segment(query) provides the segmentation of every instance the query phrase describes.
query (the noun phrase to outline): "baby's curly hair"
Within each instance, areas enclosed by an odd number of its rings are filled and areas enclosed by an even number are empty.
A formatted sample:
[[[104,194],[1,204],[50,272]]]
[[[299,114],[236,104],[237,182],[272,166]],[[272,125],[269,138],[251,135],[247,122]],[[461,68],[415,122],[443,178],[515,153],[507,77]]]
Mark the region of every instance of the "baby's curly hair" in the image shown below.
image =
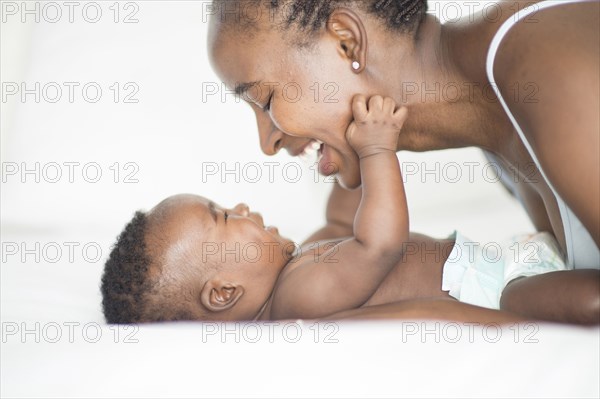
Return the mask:
[[[108,323],[133,323],[143,321],[146,310],[147,297],[153,289],[149,277],[149,271],[151,260],[146,247],[145,238],[148,222],[147,215],[139,210],[117,238],[117,242],[113,247],[105,266],[101,281],[102,303],[104,315]]]
[[[125,227],[118,237],[106,262],[101,281],[102,305],[105,318],[108,323],[115,324],[121,324],[176,320],[192,320],[193,316],[187,308],[186,300],[172,293],[174,287],[170,288],[160,280],[161,260],[159,256],[156,260],[150,251],[147,244],[151,229],[148,214],[137,211],[132,219]]]

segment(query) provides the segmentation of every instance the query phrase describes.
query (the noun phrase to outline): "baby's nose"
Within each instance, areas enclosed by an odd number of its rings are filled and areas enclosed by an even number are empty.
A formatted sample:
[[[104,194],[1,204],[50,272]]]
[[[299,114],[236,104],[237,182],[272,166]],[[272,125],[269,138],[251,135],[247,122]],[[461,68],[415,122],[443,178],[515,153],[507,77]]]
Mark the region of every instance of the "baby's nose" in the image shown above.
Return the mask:
[[[235,211],[245,217],[249,215],[249,209],[248,205],[244,203],[239,203],[241,204],[236,205],[234,209]]]

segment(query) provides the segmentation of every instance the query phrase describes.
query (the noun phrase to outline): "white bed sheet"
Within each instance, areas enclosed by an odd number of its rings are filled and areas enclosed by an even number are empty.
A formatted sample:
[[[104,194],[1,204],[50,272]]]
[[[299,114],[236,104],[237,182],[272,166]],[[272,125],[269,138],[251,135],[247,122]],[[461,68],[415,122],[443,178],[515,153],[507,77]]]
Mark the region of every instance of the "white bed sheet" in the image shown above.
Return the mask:
[[[238,397],[242,396],[269,397],[491,397],[598,397],[600,381],[600,329],[544,324],[514,325],[498,330],[497,326],[472,326],[461,323],[408,321],[339,322],[329,325],[307,321],[301,324],[282,322],[278,325],[233,323],[169,323],[117,329],[104,324],[100,307],[99,280],[103,262],[52,264],[8,258],[1,268],[1,310],[2,332],[0,374],[1,397]],[[12,235],[13,242],[27,242],[24,235]],[[57,243],[67,239],[58,235],[53,237]],[[43,234],[29,239],[42,242]]]
[[[340,322],[334,325],[282,323],[278,326],[232,324],[172,323],[144,326],[135,331],[103,328],[98,342],[92,343],[98,333],[96,328],[87,327],[87,341],[81,338],[84,325],[74,328],[73,343],[69,342],[66,335],[57,343],[20,343],[25,339],[34,340],[33,336],[10,335],[2,345],[2,397],[138,397],[143,398],[166,397],[407,397],[491,397],[598,398],[599,344],[597,328],[590,329],[543,324],[521,328],[510,326],[500,330],[495,326],[471,327],[432,322],[372,322]],[[55,334],[47,330],[46,335],[54,340]]]

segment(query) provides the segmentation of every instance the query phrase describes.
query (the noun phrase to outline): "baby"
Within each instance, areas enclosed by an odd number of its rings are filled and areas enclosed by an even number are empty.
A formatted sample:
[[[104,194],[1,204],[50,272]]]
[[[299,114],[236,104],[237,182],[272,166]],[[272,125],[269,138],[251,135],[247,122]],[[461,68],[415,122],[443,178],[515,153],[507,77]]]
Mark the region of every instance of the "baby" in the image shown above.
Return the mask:
[[[436,240],[417,234],[410,234],[406,198],[396,151],[398,136],[407,115],[407,108],[397,107],[393,99],[374,96],[367,101],[361,96],[353,101],[354,120],[345,136],[360,160],[362,199],[354,220],[353,236],[311,243],[297,249],[292,241],[281,236],[275,227],[265,226],[261,215],[240,204],[231,209],[224,208],[203,197],[191,195],[177,195],[164,200],[148,213],[138,212],[121,234],[107,261],[102,279],[103,309],[108,323],[125,323],[168,320],[258,320],[318,318],[357,308],[418,298],[452,298],[490,308],[498,308],[502,291],[512,279],[566,268],[550,235],[538,235],[532,239],[538,249],[528,261],[523,259],[527,251],[516,260],[494,264],[482,260],[481,251],[475,251],[464,237],[456,235],[446,240]]]

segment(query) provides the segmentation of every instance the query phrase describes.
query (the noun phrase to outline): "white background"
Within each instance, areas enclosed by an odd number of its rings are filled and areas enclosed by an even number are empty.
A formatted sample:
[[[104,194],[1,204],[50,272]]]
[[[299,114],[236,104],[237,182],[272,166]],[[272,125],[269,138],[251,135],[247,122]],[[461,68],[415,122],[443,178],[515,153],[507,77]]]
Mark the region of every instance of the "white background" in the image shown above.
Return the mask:
[[[235,100],[233,96],[209,95],[205,88],[221,85],[208,64],[205,45],[207,12],[205,2],[169,2],[147,1],[134,3],[137,8],[120,3],[119,23],[114,23],[115,12],[113,2],[101,2],[102,16],[98,23],[87,23],[84,17],[95,18],[95,7],[83,12],[83,3],[73,11],[74,23],[68,23],[68,8],[61,5],[62,18],[53,24],[57,9],[40,2],[40,23],[34,23],[34,15],[22,15],[21,4],[16,15],[5,14],[6,23],[2,23],[2,80],[4,84],[24,84],[31,90],[40,82],[40,102],[36,104],[34,95],[9,95],[5,89],[2,105],[2,149],[3,173],[17,167],[17,174],[3,174],[2,201],[2,228],[5,233],[42,231],[77,236],[81,231],[116,234],[136,209],[148,209],[167,196],[183,192],[200,193],[228,207],[242,200],[264,215],[267,223],[279,226],[281,231],[298,242],[323,223],[324,203],[331,184],[315,181],[314,171],[283,153],[270,159],[260,152],[253,114],[248,106]],[[420,154],[399,153],[399,159],[417,168],[414,175],[406,175],[413,230],[436,235],[445,235],[457,228],[477,236],[472,239],[488,240],[531,229],[518,206],[514,206],[499,185],[488,183],[485,161],[477,150],[457,150]],[[441,18],[455,18],[460,2],[443,2],[430,8]],[[100,85],[103,94],[97,103],[86,102],[82,87],[88,83]],[[203,176],[202,171],[214,163],[233,170],[239,162],[239,174]],[[125,87],[130,81],[140,89],[132,98],[139,103],[123,103],[124,96],[133,91],[133,86]],[[65,82],[76,82],[73,104],[69,102],[69,90]],[[271,184],[265,162],[277,162]],[[135,166],[137,183],[125,183],[127,175]],[[249,162],[261,165],[262,178],[253,184],[256,169]],[[61,86],[62,96],[56,104],[49,101],[57,95],[53,85]],[[34,169],[39,162],[39,184],[35,174],[23,174],[25,168]],[[97,164],[103,174],[98,183],[86,182],[96,176]],[[115,104],[113,85],[117,81],[121,97]],[[76,162],[71,184],[67,162]],[[467,162],[478,162],[471,179]],[[138,23],[123,23],[124,18],[131,13]],[[119,162],[120,173],[115,184],[114,162]],[[295,182],[299,164],[304,167],[300,181]],[[58,170],[63,174],[57,183],[51,183]],[[88,98],[94,98],[95,90],[91,87]],[[482,7],[486,2],[467,2]]]

